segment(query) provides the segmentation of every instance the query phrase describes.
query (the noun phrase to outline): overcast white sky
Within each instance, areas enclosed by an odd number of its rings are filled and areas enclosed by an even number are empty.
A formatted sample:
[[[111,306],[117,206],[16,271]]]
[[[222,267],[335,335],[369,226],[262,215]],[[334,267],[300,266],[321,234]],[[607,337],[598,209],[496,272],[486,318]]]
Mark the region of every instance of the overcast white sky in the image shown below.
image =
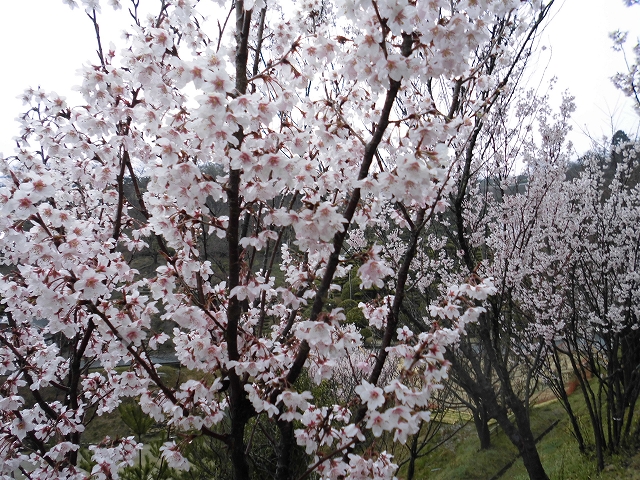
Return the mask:
[[[624,129],[632,136],[640,134],[638,116],[633,112],[630,102],[612,86],[609,78],[624,67],[622,56],[612,50],[608,33],[616,29],[628,30],[630,43],[640,37],[640,6],[625,7],[622,0],[556,0],[553,19],[541,37],[541,44],[547,47],[540,55],[534,66],[536,77],[544,73],[545,83],[553,76],[559,77],[555,92],[567,90],[576,97],[577,108],[571,139],[580,153],[586,151],[592,143],[587,134],[598,141],[604,136],[610,137],[618,129]],[[17,134],[17,126],[13,120],[22,110],[21,102],[16,97],[28,86],[39,86],[67,97],[73,105],[74,95],[71,87],[79,83],[75,73],[83,62],[96,60],[93,26],[81,9],[71,10],[59,0],[16,0],[3,2],[3,14],[0,19],[0,67],[3,73],[0,82],[0,151],[9,156],[13,148],[11,138]],[[119,33],[130,23],[123,11],[116,16],[105,6],[101,32],[106,45],[110,39],[119,39]],[[142,4],[156,4],[155,0],[142,0]]]
[[[617,29],[629,32],[628,42],[630,50],[640,37],[640,6],[626,7],[622,0],[556,0],[557,6],[548,27],[541,36],[541,45],[547,46],[546,50],[540,52],[540,57],[535,66],[538,74],[544,71],[547,78],[555,76],[559,79],[555,89],[559,93],[567,89],[576,99],[577,109],[573,117],[573,130],[571,138],[578,151],[583,152],[590,147],[589,137],[600,141],[604,135],[609,138],[619,129],[625,130],[631,137],[640,136],[640,118],[633,110],[631,101],[614,87],[609,78],[617,72],[626,70],[622,54],[612,50],[608,34]]]

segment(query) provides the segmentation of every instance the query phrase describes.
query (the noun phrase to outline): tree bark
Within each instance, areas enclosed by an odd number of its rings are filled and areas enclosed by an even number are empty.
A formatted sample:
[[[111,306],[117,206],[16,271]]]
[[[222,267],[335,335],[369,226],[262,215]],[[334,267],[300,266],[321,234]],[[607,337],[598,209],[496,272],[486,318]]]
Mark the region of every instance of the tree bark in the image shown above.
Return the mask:
[[[488,418],[494,418],[523,458],[523,462],[531,480],[549,480],[541,461],[535,443],[535,439],[531,430],[528,412],[523,401],[519,399],[511,389],[509,385],[505,385],[505,381],[500,381],[500,385],[505,395],[505,403],[499,403],[499,399],[489,378],[485,374],[475,356],[475,352],[471,351],[469,344],[462,342],[459,347],[464,357],[470,361],[473,369],[473,376],[467,371],[453,352],[447,352],[445,358],[451,362],[453,370],[461,383],[471,396],[480,399],[480,403],[485,406]],[[516,423],[512,423],[508,416],[508,409],[513,412]],[[504,375],[498,374],[499,380],[504,380]],[[494,365],[496,359],[492,358]]]
[[[295,442],[293,432],[293,424],[290,422],[278,421],[277,425],[280,432],[280,440],[277,465],[276,470],[276,480],[288,480],[291,476],[291,468],[290,468],[292,459],[291,456]]]
[[[419,431],[418,434],[414,435],[411,445],[410,450],[410,457],[408,467],[406,480],[413,480],[415,473],[415,462],[417,458],[418,453]]]
[[[252,407],[246,396],[243,381],[232,368],[228,373],[229,382],[229,405],[231,420],[231,429],[229,437],[233,470],[233,476],[235,480],[246,480],[250,478],[244,439],[244,434],[247,422],[252,412]],[[242,214],[240,188],[240,171],[232,169],[229,174],[229,186],[227,190],[227,199],[229,207],[229,222],[227,230],[228,256],[229,266],[228,287],[230,291],[240,284],[241,260],[242,249],[239,243],[240,237],[240,218]],[[247,70],[249,34],[252,10],[244,11],[244,0],[236,0],[236,52],[235,56],[236,72],[236,89],[238,94],[245,94],[247,87]],[[242,306],[237,296],[229,297],[227,312],[227,327],[225,335],[230,360],[239,360],[238,341],[237,337],[239,324],[242,314]],[[237,139],[239,148],[245,136],[241,126],[234,135]]]
[[[473,411],[473,418],[477,433],[480,444],[480,450],[486,450],[491,447],[491,443],[490,432],[488,424],[489,417],[484,406],[479,405],[477,409]]]
[[[535,444],[535,438],[532,433],[530,424],[529,413],[518,398],[516,402],[509,402],[514,416],[520,441],[519,445],[512,440],[518,448],[523,460],[524,465],[528,473],[531,480],[550,480],[544,469]]]

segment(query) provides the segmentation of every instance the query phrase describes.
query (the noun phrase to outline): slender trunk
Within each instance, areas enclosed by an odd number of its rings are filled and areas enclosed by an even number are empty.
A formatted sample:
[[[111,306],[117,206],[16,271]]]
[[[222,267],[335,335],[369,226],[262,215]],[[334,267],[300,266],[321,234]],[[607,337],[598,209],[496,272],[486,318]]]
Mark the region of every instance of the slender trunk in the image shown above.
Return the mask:
[[[473,418],[477,433],[480,444],[480,450],[488,450],[491,446],[491,441],[490,432],[488,424],[489,417],[483,405],[479,405],[477,409],[473,411]]]
[[[291,464],[292,460],[291,455],[294,445],[293,424],[290,422],[278,421],[277,425],[280,432],[280,440],[277,465],[275,478],[278,480],[288,480],[291,476]]]
[[[621,344],[621,358],[623,371],[624,393],[624,405],[628,409],[622,435],[626,447],[631,441],[631,428],[634,423],[635,408],[640,390],[640,378],[638,378],[638,369],[637,367],[640,363],[640,334],[636,331],[632,330],[622,337]],[[637,324],[637,317],[630,313],[627,323],[630,325]]]
[[[418,434],[414,435],[413,438],[410,449],[410,456],[407,473],[406,480],[413,480],[415,473],[415,462],[417,458],[419,437],[420,431]]]
[[[491,381],[483,372],[480,364],[467,343],[461,342],[459,346],[463,354],[470,362],[473,369],[473,377],[464,367],[453,352],[447,352],[445,358],[451,362],[451,367],[455,373],[461,385],[475,398],[481,399],[482,405],[486,407],[488,419],[494,417],[513,445],[518,449],[531,480],[549,480],[543,467],[535,445],[535,439],[531,430],[528,413],[522,401],[503,383],[502,387],[506,392],[506,404],[500,403]],[[511,422],[508,416],[508,409],[512,410],[516,420],[515,424]]]
[[[571,363],[572,368],[579,381],[589,416],[592,427],[596,452],[597,467],[600,472],[604,469],[604,441],[601,418],[596,405],[597,401],[589,383],[589,376],[578,353],[578,348],[580,340],[576,338],[572,338],[567,343],[567,355]]]
[[[599,427],[598,423],[598,426],[594,425],[594,434],[596,454],[597,463],[597,467],[598,471],[604,471],[604,445],[603,436]]]
[[[528,473],[531,480],[548,480],[549,478],[544,469],[535,444],[535,438],[531,430],[529,413],[518,398],[516,402],[512,401],[508,403],[513,412],[520,437],[521,444],[516,446],[518,447],[523,460],[524,465]]]
[[[585,453],[586,449],[584,439],[576,416],[572,408],[565,391],[563,389],[564,398],[563,403],[570,420],[575,438],[578,444],[579,450],[581,453]]]
[[[492,339],[491,328],[498,316],[494,314],[489,318],[490,313],[483,313],[479,321],[479,337],[491,361],[504,396],[504,406],[498,409],[498,415],[493,415],[513,443],[518,449],[523,459],[523,462],[531,480],[548,480],[548,477],[542,465],[535,443],[535,439],[531,430],[528,410],[526,406],[528,399],[523,400],[514,392],[510,373],[507,366],[508,360],[503,358],[500,354],[500,348],[493,343]],[[515,418],[515,425],[507,418],[507,408],[511,410]],[[495,395],[494,390],[486,380],[483,392],[487,391]],[[487,406],[494,404],[485,402]]]
[[[633,398],[629,402],[629,409],[628,411],[623,434],[626,444],[631,443],[631,427],[633,424],[636,402],[637,404],[637,394],[633,394]],[[634,389],[637,389],[637,386],[635,386]]]
[[[343,214],[344,229],[335,233],[333,243],[333,251],[328,259],[322,279],[315,295],[309,319],[313,322],[317,320],[323,308],[339,262],[341,252],[349,227],[357,209],[361,196],[361,191],[359,187],[352,191]],[[368,176],[371,165],[389,124],[389,118],[401,85],[400,81],[390,79],[390,84],[379,119],[378,123],[370,140],[365,147],[363,158],[357,180],[363,180]],[[286,378],[287,384],[293,384],[301,373],[310,351],[310,345],[305,339],[301,344],[299,350]],[[403,40],[402,52],[407,58],[410,54],[413,42],[411,35],[404,35]],[[271,396],[275,398],[278,393],[277,389]],[[372,375],[376,374],[378,365],[377,363]]]
[[[251,405],[246,396],[244,389],[244,382],[232,368],[228,373],[229,381],[229,403],[231,426],[229,438],[234,480],[246,480],[250,478],[244,439],[244,435],[247,422],[252,411]],[[240,188],[240,171],[232,169],[229,173],[229,185],[227,191],[227,197],[229,208],[229,222],[227,230],[228,256],[229,266],[228,287],[230,291],[240,284],[241,260],[242,249],[239,243],[240,237],[240,219],[242,214]],[[239,94],[246,94],[247,82],[248,41],[252,10],[244,11],[244,0],[236,0],[236,89]],[[237,335],[242,312],[242,305],[236,296],[229,298],[227,310],[227,328],[225,334],[229,360],[240,360]],[[244,133],[241,126],[234,135],[239,146],[243,143]]]
[[[230,409],[231,417],[231,431],[229,436],[231,455],[231,461],[233,468],[233,476],[234,480],[248,480],[250,477],[250,471],[246,455],[244,437],[245,430],[248,418],[245,409],[242,404],[236,405]]]
[[[570,420],[572,426],[574,438],[576,439],[580,452],[585,453],[586,449],[583,435],[580,426],[572,408],[565,387],[562,366],[557,348],[553,352],[553,361],[559,381],[554,388],[556,391],[556,395],[566,412]]]

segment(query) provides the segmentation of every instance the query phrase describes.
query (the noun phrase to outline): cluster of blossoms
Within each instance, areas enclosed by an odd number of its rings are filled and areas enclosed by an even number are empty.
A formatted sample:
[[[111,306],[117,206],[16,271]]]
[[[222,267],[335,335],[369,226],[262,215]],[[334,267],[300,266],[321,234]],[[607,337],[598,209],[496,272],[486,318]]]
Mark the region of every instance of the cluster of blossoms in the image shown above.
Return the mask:
[[[141,447],[129,438],[90,448],[95,471],[85,472],[77,465],[81,433],[94,414],[112,414],[124,398],[136,399],[145,413],[179,431],[208,436],[229,448],[235,477],[246,478],[249,474],[244,433],[250,419],[262,415],[302,427],[288,434],[311,456],[310,468],[325,478],[392,478],[396,468],[387,452],[364,457],[357,448],[367,428],[377,437],[389,431],[402,443],[429,414],[429,400],[448,370],[443,355],[481,311],[480,303],[495,290],[489,280],[456,286],[431,313],[450,322],[416,335],[398,324],[401,304],[426,225],[444,208],[453,167],[449,146],[469,136],[490,82],[473,67],[478,51],[509,61],[510,50],[491,37],[495,25],[534,19],[535,8],[515,0],[334,2],[329,12],[313,1],[300,3],[292,13],[260,2],[235,1],[236,31],[221,26],[217,40],[206,36],[194,1],[161,2],[160,14],[148,23],[136,17],[123,50],[100,52],[100,65],[84,67],[80,89],[86,104],[73,109],[61,97],[37,89],[24,94],[28,106],[15,155],[1,160],[5,186],[0,188],[0,293],[5,310],[0,330],[0,363],[4,377],[0,401],[0,475],[8,479],[21,463],[33,466],[32,478],[115,478]],[[331,378],[336,367],[362,350],[362,335],[340,309],[327,308],[327,299],[356,264],[362,287],[381,290],[381,298],[360,306],[371,327],[381,332],[381,344],[368,361],[371,374],[355,388],[357,396],[342,404],[318,405],[311,391],[297,386],[304,371],[316,385]],[[465,112],[447,107],[446,95],[428,94],[425,78],[444,85],[465,85],[470,94]],[[168,349],[193,378],[175,386],[164,383],[156,358]],[[383,222],[393,223],[395,239],[410,238],[389,257],[366,234]],[[166,443],[161,454],[175,468],[189,468],[179,444]],[[392,358],[398,362],[397,376],[381,385],[380,371]],[[153,251],[160,260],[149,273],[135,260]],[[81,2],[97,26],[98,0]],[[48,402],[45,389],[62,391],[64,401]],[[352,235],[355,252],[344,254],[347,235]],[[330,13],[338,18],[344,35],[337,35]],[[286,460],[292,451],[285,447],[278,454]],[[252,70],[250,49],[258,51]]]

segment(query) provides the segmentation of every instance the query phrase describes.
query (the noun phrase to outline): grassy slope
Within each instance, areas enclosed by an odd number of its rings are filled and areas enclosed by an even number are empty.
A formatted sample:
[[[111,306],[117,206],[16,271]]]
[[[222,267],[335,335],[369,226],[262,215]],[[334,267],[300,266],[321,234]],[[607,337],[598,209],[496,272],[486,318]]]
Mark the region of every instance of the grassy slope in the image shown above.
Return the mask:
[[[544,467],[552,480],[612,480],[625,479],[640,480],[640,453],[630,457],[616,457],[608,459],[605,471],[600,474],[597,473],[595,461],[587,456],[581,455],[574,440],[568,418],[558,401],[551,401],[534,408],[532,412],[532,423],[534,435],[539,435],[556,420],[560,421],[555,428],[540,440],[538,447]],[[478,451],[479,446],[474,427],[470,424],[451,440],[427,457],[418,459],[415,480],[489,480],[518,454],[503,432],[493,424],[492,429],[492,448],[486,451]],[[527,480],[528,478],[521,459],[518,459],[500,480]],[[573,407],[581,418],[581,422],[586,428],[588,421],[581,391],[577,390],[571,397]],[[405,471],[401,470],[398,478],[404,478]]]

